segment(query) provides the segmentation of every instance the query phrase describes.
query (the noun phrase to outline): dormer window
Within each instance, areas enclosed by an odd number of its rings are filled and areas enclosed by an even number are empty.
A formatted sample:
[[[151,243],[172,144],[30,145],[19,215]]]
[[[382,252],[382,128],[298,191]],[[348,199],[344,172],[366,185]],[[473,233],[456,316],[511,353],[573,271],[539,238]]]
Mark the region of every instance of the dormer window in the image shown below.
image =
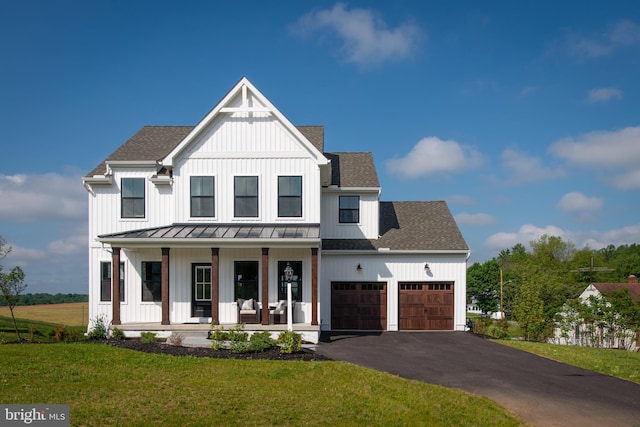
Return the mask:
[[[360,196],[339,196],[339,223],[359,223],[359,206]]]
[[[145,218],[145,178],[122,178],[121,183],[121,218]]]

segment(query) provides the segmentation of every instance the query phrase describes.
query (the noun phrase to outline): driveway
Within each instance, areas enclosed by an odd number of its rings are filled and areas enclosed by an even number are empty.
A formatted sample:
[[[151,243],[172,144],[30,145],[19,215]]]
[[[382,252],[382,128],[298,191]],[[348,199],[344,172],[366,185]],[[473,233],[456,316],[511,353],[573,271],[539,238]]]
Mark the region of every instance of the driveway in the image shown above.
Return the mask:
[[[352,334],[334,335],[318,346],[316,352],[335,360],[340,360],[407,378],[458,389],[488,397],[533,425],[540,426],[640,426],[640,385],[554,361],[488,341],[468,333],[460,332],[385,332],[378,334]]]

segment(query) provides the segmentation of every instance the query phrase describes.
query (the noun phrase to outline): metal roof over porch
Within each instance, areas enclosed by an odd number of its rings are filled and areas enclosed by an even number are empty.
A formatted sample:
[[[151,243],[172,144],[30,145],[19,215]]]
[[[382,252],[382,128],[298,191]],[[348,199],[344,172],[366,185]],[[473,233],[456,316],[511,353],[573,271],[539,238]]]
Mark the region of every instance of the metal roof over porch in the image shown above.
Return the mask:
[[[180,244],[184,243],[201,244],[219,243],[240,244],[253,243],[274,244],[283,243],[313,245],[319,245],[320,239],[320,224],[173,224],[167,226],[139,229],[115,233],[99,235],[96,241],[104,243],[115,244],[125,243],[129,244],[144,243],[156,245],[162,243]]]

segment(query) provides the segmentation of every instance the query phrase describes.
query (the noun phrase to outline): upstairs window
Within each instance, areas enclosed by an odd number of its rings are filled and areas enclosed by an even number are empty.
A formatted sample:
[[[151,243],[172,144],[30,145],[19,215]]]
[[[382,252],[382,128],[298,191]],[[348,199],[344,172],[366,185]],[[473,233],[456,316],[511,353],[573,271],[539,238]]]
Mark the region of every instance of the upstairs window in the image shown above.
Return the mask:
[[[278,176],[278,217],[302,217],[302,176]]]
[[[258,217],[258,176],[236,176],[234,180],[234,217]]]
[[[210,176],[192,176],[190,182],[190,189],[191,199],[190,203],[191,209],[191,217],[215,217],[214,177]]]
[[[339,223],[359,223],[359,206],[360,196],[339,196]]]
[[[145,218],[145,178],[122,178],[121,183],[121,218]]]

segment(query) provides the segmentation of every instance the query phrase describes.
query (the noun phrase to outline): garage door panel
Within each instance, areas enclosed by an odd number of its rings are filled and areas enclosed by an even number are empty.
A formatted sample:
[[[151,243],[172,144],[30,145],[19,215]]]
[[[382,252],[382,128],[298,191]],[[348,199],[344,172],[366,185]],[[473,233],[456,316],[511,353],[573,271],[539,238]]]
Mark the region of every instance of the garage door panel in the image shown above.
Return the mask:
[[[454,287],[453,283],[407,282],[403,283],[399,283],[399,328],[405,330],[453,330],[454,294]]]
[[[386,282],[332,282],[332,302],[331,309],[332,329],[375,330],[382,330],[386,329],[387,321],[386,317],[387,305]]]

